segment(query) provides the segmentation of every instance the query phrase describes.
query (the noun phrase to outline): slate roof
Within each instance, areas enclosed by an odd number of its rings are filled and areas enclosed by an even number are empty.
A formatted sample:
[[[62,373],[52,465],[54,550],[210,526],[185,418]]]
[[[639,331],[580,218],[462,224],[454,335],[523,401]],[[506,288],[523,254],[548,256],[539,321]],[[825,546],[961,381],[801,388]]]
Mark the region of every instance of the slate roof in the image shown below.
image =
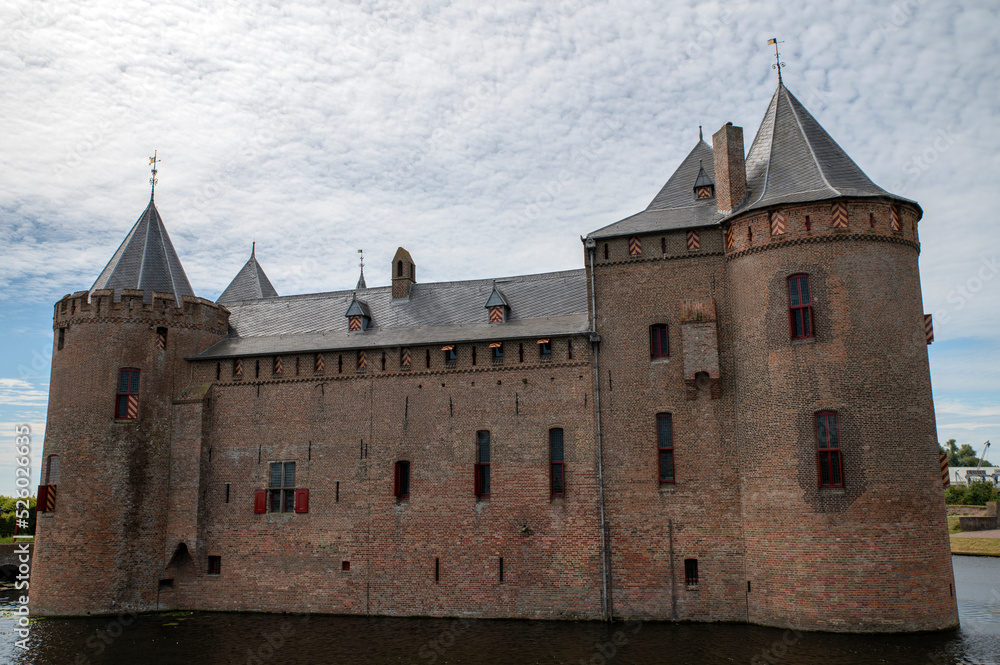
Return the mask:
[[[703,180],[698,167],[703,166],[706,176],[715,184],[714,159],[711,146],[700,140],[645,210],[591,233],[588,237],[596,239],[624,235],[717,225],[729,216],[781,204],[847,197],[885,197],[917,205],[912,201],[892,194],[874,184],[784,85],[779,83],[746,158],[747,192],[742,203],[729,215],[718,214],[716,199],[693,199],[694,184]]]
[[[509,307],[509,306],[502,293],[496,288],[494,283],[494,286],[484,306],[486,308],[497,306]]]
[[[567,271],[493,279],[440,283],[414,284],[408,300],[393,301],[391,286],[368,288],[364,295],[371,314],[372,325],[366,331],[349,333],[345,312],[356,295],[352,290],[242,301],[225,304],[231,312],[229,337],[196,356],[200,359],[228,358],[237,356],[412,345],[541,337],[584,333],[589,330],[585,270]],[[511,307],[511,318],[503,324],[490,324],[482,305],[492,293],[495,283]]]
[[[216,302],[221,303],[226,303],[246,300],[277,297],[278,294],[255,258],[255,245],[250,258],[232,281],[221,294]]]
[[[713,148],[703,140],[699,140],[644,211],[593,232],[587,236],[595,239],[629,234],[716,225],[724,217],[718,213],[716,199],[695,199],[694,186],[701,179],[702,171],[711,183],[715,183]]]
[[[153,291],[173,293],[179,307],[182,297],[195,295],[151,197],[148,205],[91,288],[91,292],[98,289],[114,289],[115,298],[119,298],[121,289],[140,289],[145,291],[144,300],[151,302]]]
[[[355,316],[363,316],[371,319],[371,314],[370,309],[367,302],[358,300],[354,295],[345,315],[346,317]]]
[[[743,204],[734,210],[735,214],[785,203],[810,201],[843,197],[888,197],[912,203],[907,199],[893,195],[873,183],[868,177],[783,84],[778,85],[746,159],[747,193]]]

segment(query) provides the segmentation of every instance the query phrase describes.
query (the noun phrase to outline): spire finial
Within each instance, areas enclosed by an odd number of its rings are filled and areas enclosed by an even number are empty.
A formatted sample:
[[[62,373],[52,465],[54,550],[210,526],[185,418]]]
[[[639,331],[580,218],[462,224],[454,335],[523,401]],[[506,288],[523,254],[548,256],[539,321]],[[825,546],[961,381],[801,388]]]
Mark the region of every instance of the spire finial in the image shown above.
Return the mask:
[[[251,258],[254,258],[255,256],[255,239],[252,243],[252,247]]]
[[[699,125],[699,140],[700,142],[703,141],[703,134],[702,127],[703,126]]]
[[[155,186],[158,181],[157,176],[158,170],[155,165],[160,161],[156,156],[157,152],[158,151],[154,150],[154,155],[148,159],[151,166],[151,177],[149,181],[151,185],[151,201],[155,194]]]
[[[364,264],[364,258],[363,249],[357,250],[360,255],[360,277],[356,287],[356,289],[366,289],[367,287],[365,281],[363,272]]]
[[[775,53],[776,63],[772,65],[772,69],[776,69],[778,74],[779,85],[782,85],[782,81],[781,68],[786,65],[780,60],[780,56],[778,48],[778,44],[783,43],[778,41],[777,38],[771,38],[768,42],[769,45],[775,45]]]

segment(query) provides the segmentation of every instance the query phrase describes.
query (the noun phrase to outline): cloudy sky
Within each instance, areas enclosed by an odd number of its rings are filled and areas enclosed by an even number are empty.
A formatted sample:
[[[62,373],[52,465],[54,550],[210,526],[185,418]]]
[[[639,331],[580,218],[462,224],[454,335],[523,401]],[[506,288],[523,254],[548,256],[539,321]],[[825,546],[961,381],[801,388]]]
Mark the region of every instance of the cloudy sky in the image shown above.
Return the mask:
[[[696,141],[700,124],[709,135],[728,120],[745,128],[748,148],[777,82],[768,37],[783,39],[784,82],[877,184],[923,205],[921,270],[925,311],[934,313],[936,341],[930,349],[940,441],[952,438],[978,447],[990,437],[1000,446],[1000,221],[999,5],[989,0],[963,2],[829,0],[815,3],[597,0],[255,2],[251,0],[101,1],[6,0],[0,7],[0,268],[0,432],[0,494],[13,490],[13,426],[31,423],[37,460],[43,439],[52,338],[51,305],[66,293],[89,288],[149,200],[148,155],[161,157],[156,203],[197,295],[214,299],[242,266],[255,239],[258,257],[280,295],[350,288],[357,279],[357,248],[365,249],[369,286],[389,283],[389,262],[397,246],[406,246],[418,265],[421,281],[454,280],[567,269],[583,265],[579,236],[644,208]]]

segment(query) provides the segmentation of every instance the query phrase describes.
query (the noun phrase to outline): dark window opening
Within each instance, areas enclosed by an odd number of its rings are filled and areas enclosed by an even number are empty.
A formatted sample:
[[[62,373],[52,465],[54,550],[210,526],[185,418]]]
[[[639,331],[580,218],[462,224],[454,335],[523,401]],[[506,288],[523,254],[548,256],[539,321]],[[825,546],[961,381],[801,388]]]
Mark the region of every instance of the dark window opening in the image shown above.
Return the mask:
[[[137,418],[140,371],[136,369],[122,369],[120,371],[115,406],[115,418],[121,420],[133,420]]]
[[[808,232],[812,231],[811,230],[811,220],[809,215],[806,215],[804,219],[805,229]]]
[[[672,421],[671,414],[660,413],[656,415],[657,425],[657,432],[659,479],[660,484],[671,484],[675,483],[674,466],[674,454],[672,436]]]
[[[167,341],[167,337],[168,329],[165,327],[156,327],[156,334],[157,336],[156,341],[158,349],[162,350],[166,350]]]
[[[697,585],[699,580],[698,577],[698,559],[684,559],[685,571],[685,581],[687,585]]]
[[[58,330],[57,346],[57,350],[61,350],[64,348],[65,340],[65,334],[66,328],[61,326]]]
[[[296,356],[295,365],[295,373],[297,377],[299,374],[300,362],[300,358]]]
[[[402,499],[409,498],[410,494],[410,461],[396,461],[394,469],[394,493],[397,499]]]
[[[491,344],[492,358],[495,360],[502,360],[504,356],[503,343],[495,343]]]
[[[53,485],[58,484],[59,462],[59,455],[49,455],[46,476],[46,484]]]
[[[382,371],[385,371],[386,367],[386,352],[384,351],[382,352],[381,363],[381,367]]]
[[[164,579],[160,579],[158,584],[159,588],[173,588],[174,584],[174,580],[171,578]]]
[[[428,348],[426,351],[425,363],[427,368],[430,368],[431,360],[431,356],[430,351]]]
[[[573,343],[572,339],[569,339],[567,343],[567,358],[570,360],[574,359],[573,358]]]
[[[841,453],[839,443],[839,435],[837,417],[836,412],[821,412],[816,414],[816,424],[818,452],[819,484],[821,488],[844,488]]]
[[[434,574],[435,582],[439,582],[440,578],[440,562],[439,558],[435,558],[435,572]]]
[[[562,428],[554,428],[549,430],[550,456],[550,492],[552,497],[562,497],[565,493],[564,439],[564,433]]]
[[[293,512],[295,508],[295,480],[296,462],[290,461],[288,462],[274,462],[270,463],[269,496],[269,512],[275,513],[280,512]]]
[[[523,343],[519,343],[519,362],[523,363],[524,361],[524,347]]]
[[[444,362],[447,364],[457,363],[457,353],[454,346],[450,346],[443,349],[444,358]]]
[[[808,275],[802,274],[789,277],[789,305],[790,331],[792,339],[808,338],[814,336],[812,309]]]
[[[259,378],[260,376],[260,363],[259,359],[257,359],[255,365],[255,378]]]
[[[547,359],[551,357],[552,350],[550,341],[546,339],[547,340],[539,340],[538,345],[540,357],[544,359]]]
[[[666,238],[665,237],[661,237],[661,251],[662,255],[667,253]]]
[[[609,248],[607,243],[605,243],[603,249],[603,254],[606,261],[609,257]]]
[[[217,362],[216,371],[216,381],[220,380],[221,376],[221,362]]]
[[[336,481],[335,484],[335,502],[339,502],[339,491],[340,481]]]
[[[342,373],[343,371],[343,358],[342,354],[338,354],[338,373]]]
[[[230,504],[230,497],[231,483],[225,483],[225,495],[224,502],[228,504],[229,502]]]
[[[504,579],[504,561],[503,557],[499,557],[499,582],[503,583]]]
[[[869,214],[869,218],[870,228],[874,229],[876,224],[875,223],[875,217],[874,213],[870,212]]]
[[[752,243],[752,239],[753,235],[752,232],[752,228],[748,226],[747,229],[747,239],[748,243]]]
[[[471,352],[471,363],[474,367],[477,363],[477,347],[473,345]]]
[[[346,571],[344,572],[350,571],[350,562],[348,561],[342,561],[342,571]]]
[[[221,556],[208,556],[208,569],[207,573],[210,575],[221,575]]]
[[[414,280],[415,280],[415,266],[412,264],[410,264],[409,269],[410,278]]]
[[[486,430],[477,431],[476,462],[474,472],[474,493],[477,498],[485,498],[489,497],[491,492],[490,479],[490,432]]]
[[[669,357],[669,345],[668,326],[665,324],[655,324],[650,326],[649,330],[650,348],[650,358],[656,358]]]
[[[401,260],[397,262],[397,277],[402,277],[403,275],[403,264],[402,260]]]

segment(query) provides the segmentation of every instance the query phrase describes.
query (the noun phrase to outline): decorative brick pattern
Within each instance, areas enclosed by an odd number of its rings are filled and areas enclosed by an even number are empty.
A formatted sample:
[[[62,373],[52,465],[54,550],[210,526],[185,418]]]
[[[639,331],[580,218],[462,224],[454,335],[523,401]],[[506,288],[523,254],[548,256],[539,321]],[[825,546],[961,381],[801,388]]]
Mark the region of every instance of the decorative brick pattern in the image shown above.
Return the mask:
[[[847,205],[845,202],[838,202],[833,204],[831,214],[831,224],[834,229],[846,229],[849,227]]]
[[[786,234],[787,229],[787,220],[783,214],[779,211],[776,211],[771,214],[771,235],[774,236]]]
[[[687,234],[686,243],[687,249],[692,251],[700,249],[701,242],[700,239],[700,233],[697,231],[688,231]]]
[[[489,323],[502,323],[504,320],[504,310],[503,306],[493,306],[489,308]]]
[[[629,255],[633,257],[639,257],[642,253],[642,244],[640,238],[637,236],[633,236],[629,242]]]

